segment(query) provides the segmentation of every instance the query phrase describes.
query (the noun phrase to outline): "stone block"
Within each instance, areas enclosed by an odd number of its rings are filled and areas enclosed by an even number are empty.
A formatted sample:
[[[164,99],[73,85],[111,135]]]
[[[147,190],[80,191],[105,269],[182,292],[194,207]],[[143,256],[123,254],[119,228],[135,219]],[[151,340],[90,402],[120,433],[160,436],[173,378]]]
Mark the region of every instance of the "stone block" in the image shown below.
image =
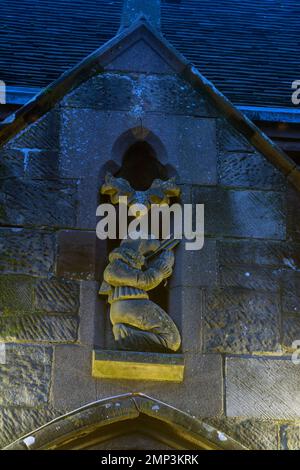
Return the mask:
[[[184,411],[198,418],[203,418],[215,416],[219,416],[222,412],[223,408],[223,384],[222,359],[220,355],[216,354],[209,355],[193,354],[185,354],[185,373],[184,382],[180,384],[172,384],[157,382],[142,382],[138,384],[134,381],[127,380],[117,381],[111,381],[107,380],[97,381],[97,399],[113,396],[136,391],[146,394]]]
[[[286,186],[284,175],[278,170],[263,156],[257,153],[223,153],[219,156],[218,163],[218,169],[219,183],[224,186],[271,190],[284,190]]]
[[[283,195],[279,192],[226,190],[221,188],[195,188],[193,194],[193,202],[196,204],[205,204],[205,231],[207,235],[217,236],[246,238],[251,237],[261,239],[285,239],[286,230],[285,223],[285,200]]]
[[[77,317],[64,315],[62,316],[54,315],[44,316],[36,313],[31,315],[13,316],[0,316],[0,337],[2,341],[28,341],[35,342],[58,343],[66,343],[75,342],[78,337],[78,321]]]
[[[90,108],[104,110],[119,110],[124,111],[129,110],[133,97],[133,89],[135,80],[132,76],[128,75],[117,74],[111,72],[107,73],[103,73],[93,77],[65,96],[61,102],[62,107],[81,108]]]
[[[57,108],[54,108],[37,121],[29,126],[24,130],[20,132],[17,136],[9,141],[7,147],[17,149],[48,149],[52,150],[60,148],[59,147],[60,114]]]
[[[203,117],[217,117],[217,112],[201,93],[197,91],[187,82],[181,79],[174,74],[161,76],[157,75],[149,75],[139,79],[136,96],[138,99],[140,92],[145,111],[158,112],[162,112],[173,115],[177,114],[179,115]]]
[[[111,157],[112,149],[113,145],[120,135],[131,127],[136,127],[136,121],[126,118],[127,124],[124,121],[124,113],[106,113],[98,110],[90,109],[66,108],[62,110],[61,141],[60,165],[61,177],[66,178],[92,178],[92,183],[100,174],[102,165],[103,167]],[[95,194],[99,194],[100,184],[100,179],[99,183],[95,190]]]
[[[57,270],[57,276],[74,279],[85,279],[90,280],[94,279],[96,272],[96,266],[98,266],[96,255],[96,245],[97,247],[96,233],[94,232],[78,231],[69,230],[65,231],[60,231],[58,235],[58,247]]]
[[[37,283],[35,290],[36,308],[39,310],[52,313],[77,313],[79,308],[79,282],[56,279],[40,279]]]
[[[122,134],[126,133],[137,127],[137,117],[129,115],[124,116],[123,112],[107,112],[91,109],[74,109],[66,108],[63,112],[61,147],[61,175],[66,178],[92,178],[91,183],[94,188],[94,194],[98,193],[101,183],[100,178],[101,168],[111,159],[120,166],[126,147],[119,148],[116,143]],[[170,164],[179,173],[180,184],[193,184],[216,185],[217,175],[216,127],[214,119],[199,118],[190,116],[174,115],[161,115],[148,112],[143,115],[143,127],[150,130],[160,142],[157,151],[157,158],[164,164]],[[191,161],[193,161],[193,170],[191,173]],[[131,136],[133,144],[136,139]],[[102,138],[99,143],[99,134]]]
[[[86,230],[95,231],[100,218],[96,217],[97,208],[100,203],[99,199],[101,183],[99,182],[99,178],[94,178],[91,177],[87,178],[83,178],[79,181],[78,188],[78,198],[77,217],[77,221],[76,228],[82,230]]]
[[[226,359],[226,397],[227,415],[230,417],[236,417],[240,416],[252,418],[269,419],[299,419],[300,415],[300,381],[299,366],[294,365],[290,359],[260,358],[242,358],[232,357]]]
[[[20,150],[13,150],[6,148],[2,148],[0,151],[0,179],[22,177],[24,174],[24,153]]]
[[[59,151],[43,150],[37,150],[33,151],[28,151],[28,154],[26,156],[25,175],[33,179],[60,179],[60,170],[59,166],[60,164],[59,155]]]
[[[280,430],[281,450],[300,450],[300,425],[298,424],[283,424],[280,428]]]
[[[177,171],[181,183],[200,185],[215,185],[217,181],[217,166],[216,143],[216,132],[215,121],[211,119],[205,119],[182,116],[171,116],[173,119],[164,119],[169,121],[173,128],[168,129],[169,125],[162,133],[168,133],[166,144],[172,163]],[[191,161],[193,163],[191,172]],[[167,124],[163,122],[163,127]]]
[[[232,127],[229,125],[227,120],[223,119],[218,119],[218,135],[219,147],[221,151],[228,151],[237,152],[244,151],[253,152],[254,148],[243,135],[238,132]]]
[[[164,114],[210,117],[217,116],[217,112],[204,96],[193,89],[191,85],[174,74],[165,75],[155,74],[128,74],[124,75],[117,73],[109,72],[104,73],[92,78],[65,97],[62,103],[62,107],[74,107],[95,109],[107,111],[126,111],[133,117],[140,117],[148,112],[161,113],[163,109]]]
[[[203,293],[201,289],[190,287],[178,287],[174,288],[171,288],[169,292],[169,301],[168,312],[177,325],[180,329],[182,338],[182,351],[185,353],[193,353],[195,354],[201,352],[202,348],[203,308]]]
[[[107,313],[107,307],[106,300],[99,295],[99,283],[94,281],[81,281],[80,292],[80,309],[79,314],[80,318],[79,339],[81,344],[92,347],[96,344],[99,348],[104,346],[105,336],[105,324]]]
[[[68,227],[76,226],[77,185],[75,181],[58,181],[16,180],[10,180],[3,181],[1,188],[1,192],[5,199],[5,207],[0,216],[0,222],[4,224],[15,225],[57,226]]]
[[[188,251],[185,246],[186,240],[183,239],[175,252],[175,263],[174,272],[169,282],[170,287],[184,286],[187,287],[201,287],[212,286],[216,284],[217,275],[216,246],[216,241],[212,239],[206,238],[202,249],[195,251]]]
[[[280,345],[280,309],[279,296],[274,293],[259,292],[246,289],[230,288],[208,290],[204,315],[204,348],[205,352],[250,353],[263,351],[266,352],[272,352],[279,351]]]
[[[237,441],[250,450],[278,450],[278,426],[277,422],[252,419],[224,418],[208,419],[208,423]]]
[[[300,313],[300,275],[298,272],[290,271],[286,271],[283,273],[282,286],[283,290],[282,291],[282,307],[284,312],[296,314],[294,313]]]
[[[275,268],[258,267],[244,266],[240,267],[234,266],[226,266],[220,268],[220,285],[223,287],[237,287],[250,289],[260,291],[279,292],[280,273]]]
[[[300,196],[298,191],[293,187],[289,185],[287,193],[287,234],[289,239],[299,242],[300,240]]]
[[[13,344],[6,344],[6,363],[0,365],[0,406],[24,406],[33,407],[43,405],[48,402],[51,377],[52,351],[50,347]]]
[[[294,270],[300,269],[300,244],[293,243],[289,242],[256,240],[221,240],[217,242],[217,246],[220,265],[227,266],[262,266],[278,268],[282,268]]]
[[[22,273],[34,275],[46,275],[52,272],[54,268],[55,246],[55,235],[44,231],[35,231],[18,228],[14,229],[6,229],[0,229],[0,271],[6,273]]]
[[[52,392],[52,406],[55,408],[71,410],[89,403],[96,400],[96,380],[92,378],[92,350],[88,347],[76,345],[59,345],[55,347],[55,364],[53,373]]]
[[[46,406],[47,407],[35,408],[7,407],[0,407],[0,427],[1,431],[0,436],[0,448],[1,448],[11,443],[17,439],[35,430],[56,418],[64,414],[62,410],[55,410],[50,407]]]
[[[145,41],[141,39],[133,44],[133,46],[125,48],[122,52],[107,65],[106,70],[127,72],[144,73],[148,73],[167,74],[174,73],[174,71],[165,59],[159,54]]]
[[[28,276],[18,275],[0,275],[0,311],[2,315],[16,314],[27,312],[31,312],[35,309],[33,305],[34,299],[34,289],[35,279]]]
[[[182,354],[166,354],[145,352],[127,351],[99,350],[93,350],[92,376],[98,379],[128,380],[141,381],[147,381],[172,382],[179,383],[183,381],[184,369],[184,358]]]
[[[282,345],[285,351],[288,351],[292,353],[296,350],[295,344],[293,347],[293,343],[297,341],[300,342],[300,317],[288,317],[284,316],[282,320]],[[300,359],[300,354],[299,357]]]

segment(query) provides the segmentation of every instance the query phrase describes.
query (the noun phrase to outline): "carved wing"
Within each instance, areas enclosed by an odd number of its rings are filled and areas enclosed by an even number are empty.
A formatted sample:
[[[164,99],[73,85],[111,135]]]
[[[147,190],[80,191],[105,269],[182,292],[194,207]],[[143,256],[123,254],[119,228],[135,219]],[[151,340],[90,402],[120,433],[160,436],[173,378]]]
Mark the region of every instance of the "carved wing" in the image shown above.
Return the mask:
[[[155,179],[152,184],[150,189],[148,191],[149,198],[152,204],[158,204],[164,204],[162,203],[169,204],[170,202],[170,198],[174,197],[178,197],[180,194],[180,188],[176,185],[175,178],[170,179],[165,181],[159,179]]]
[[[128,181],[122,178],[117,178],[112,175],[108,173],[105,178],[105,182],[101,188],[101,194],[105,195],[109,195],[113,204],[117,204],[120,196],[125,196],[129,198],[134,192],[133,188],[130,185]]]

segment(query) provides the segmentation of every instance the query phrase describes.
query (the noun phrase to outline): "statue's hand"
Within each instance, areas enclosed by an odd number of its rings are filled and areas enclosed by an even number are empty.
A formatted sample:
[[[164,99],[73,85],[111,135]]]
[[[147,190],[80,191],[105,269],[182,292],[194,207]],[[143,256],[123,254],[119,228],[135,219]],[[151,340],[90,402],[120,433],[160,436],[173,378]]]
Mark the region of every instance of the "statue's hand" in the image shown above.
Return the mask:
[[[172,251],[168,251],[166,250],[161,253],[158,259],[154,262],[152,266],[156,269],[160,271],[162,273],[164,280],[172,275],[172,270],[174,263],[175,259],[174,255]]]

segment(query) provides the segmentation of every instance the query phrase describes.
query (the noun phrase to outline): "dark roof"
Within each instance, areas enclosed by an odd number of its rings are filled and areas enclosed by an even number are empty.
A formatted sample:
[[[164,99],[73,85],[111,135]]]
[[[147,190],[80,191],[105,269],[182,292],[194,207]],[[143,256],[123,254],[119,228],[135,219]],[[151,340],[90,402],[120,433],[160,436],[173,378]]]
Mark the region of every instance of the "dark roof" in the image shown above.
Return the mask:
[[[168,40],[228,97],[236,104],[287,107],[292,107],[291,98],[291,83],[300,77],[300,62],[299,58],[300,42],[300,0],[162,0],[162,30]],[[0,0],[0,79],[4,80],[8,85],[44,87],[66,70],[75,64],[116,34],[120,23],[123,0]]]
[[[190,63],[172,47],[168,41],[155,31],[141,18],[130,27],[67,71],[45,88],[31,100],[19,109],[0,125],[0,146],[5,143],[28,125],[36,121],[51,109],[67,94],[96,73],[104,73],[107,65],[139,40],[144,40],[156,51],[158,50],[175,69],[195,90],[209,98],[210,103],[214,104],[219,113],[225,117],[232,126],[245,136],[248,141],[273,164],[277,167],[296,188],[300,191],[300,170],[295,162],[264,134],[206,78]]]

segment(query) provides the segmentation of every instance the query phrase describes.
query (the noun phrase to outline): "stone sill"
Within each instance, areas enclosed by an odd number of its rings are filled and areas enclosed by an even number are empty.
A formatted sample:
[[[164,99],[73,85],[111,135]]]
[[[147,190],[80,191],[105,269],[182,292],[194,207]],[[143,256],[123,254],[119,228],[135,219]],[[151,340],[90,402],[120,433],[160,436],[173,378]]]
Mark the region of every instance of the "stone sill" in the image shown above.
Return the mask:
[[[180,354],[147,353],[143,352],[117,351],[107,350],[93,350],[92,374],[94,378],[101,379],[136,380],[173,382],[179,383],[183,381],[184,375],[184,356]]]

